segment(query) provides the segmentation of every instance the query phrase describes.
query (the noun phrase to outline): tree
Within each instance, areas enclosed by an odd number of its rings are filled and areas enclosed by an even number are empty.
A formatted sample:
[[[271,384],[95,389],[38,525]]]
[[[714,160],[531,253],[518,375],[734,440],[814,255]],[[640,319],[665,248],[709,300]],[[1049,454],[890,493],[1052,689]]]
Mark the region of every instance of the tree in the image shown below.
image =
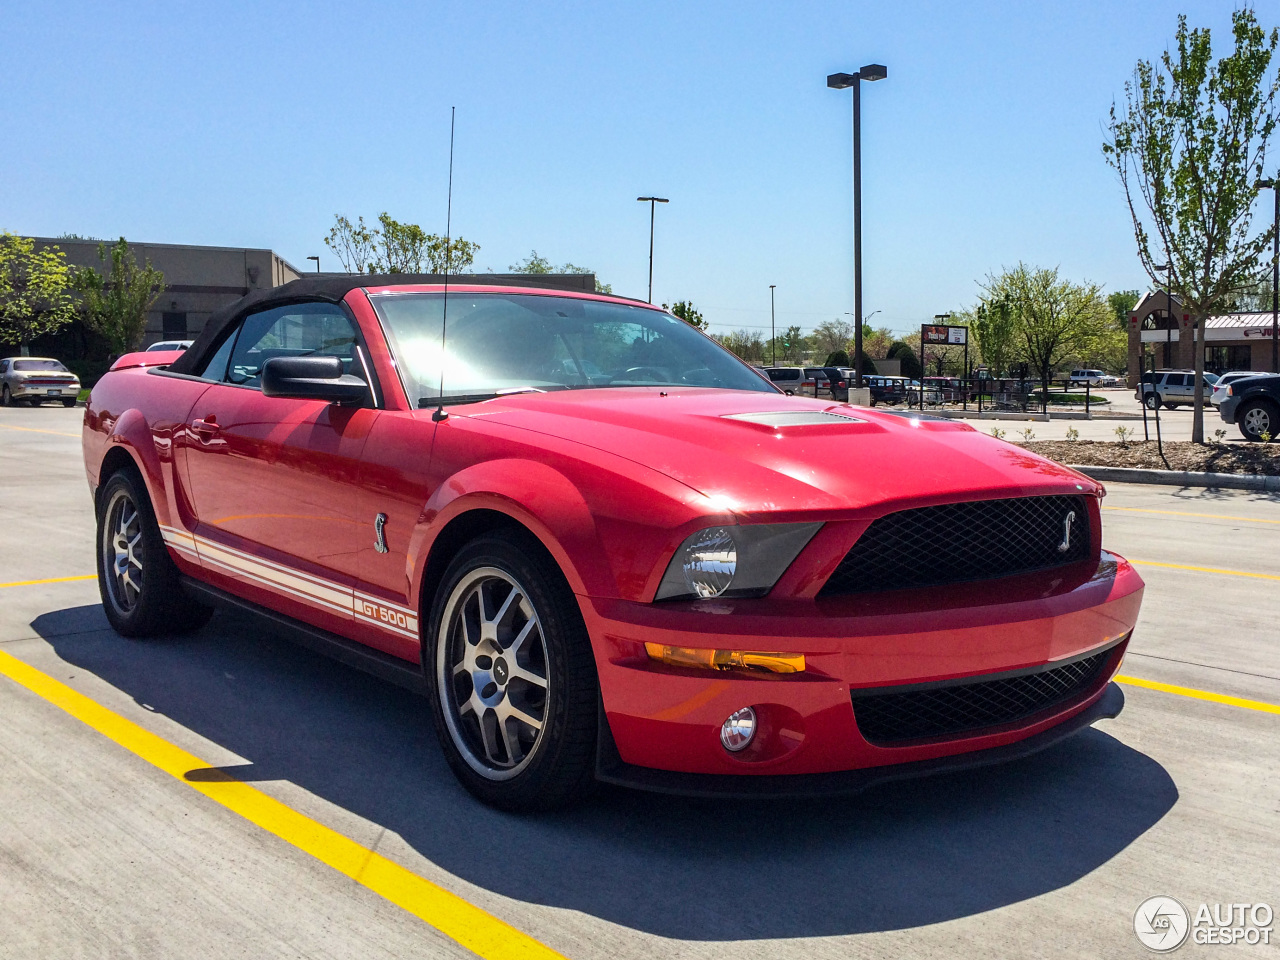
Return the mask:
[[[765,353],[765,345],[764,340],[760,333],[743,329],[726,334],[719,334],[714,336],[722,345],[737,355],[741,359],[748,362],[763,362]]]
[[[383,212],[378,219],[382,229],[368,227],[360,216],[354,225],[345,216],[335,215],[335,224],[324,242],[333,251],[347,273],[408,273],[453,274],[465,272],[473,263],[480,246],[461,237],[455,237],[448,240],[443,236],[427,233],[417,224],[399,222]]]
[[[895,359],[899,360],[902,375],[914,380],[920,380],[923,376],[923,368],[919,360],[909,344],[903,341],[896,341],[890,347],[886,355],[886,359]]]
[[[884,358],[895,339],[892,331],[888,328],[874,328],[864,323],[863,332],[863,349],[864,357],[875,359]]]
[[[338,258],[347,273],[366,273],[373,272],[371,266],[377,258],[377,240],[379,235],[377,230],[366,227],[362,215],[354,225],[344,216],[335,214],[335,222],[324,242]]]
[[[509,270],[514,273],[540,275],[549,274],[580,275],[595,274],[594,270],[588,267],[581,267],[568,262],[558,267],[554,265],[546,258],[539,255],[536,250],[531,250],[531,255],[523,261],[509,266]],[[595,282],[595,292],[605,294],[612,294],[612,288],[610,284],[602,283],[597,276]]]
[[[821,322],[815,327],[812,335],[813,343],[821,355],[841,350],[847,350],[848,345],[854,334],[854,329],[852,323],[839,319]]]
[[[58,246],[35,248],[34,240],[3,232],[0,236],[0,343],[27,345],[38,336],[55,332],[74,318],[75,308],[70,292],[71,271],[65,262],[65,255]]]
[[[699,330],[706,331],[709,325],[702,315],[693,305],[691,301],[679,301],[670,307],[670,312],[677,317]]]
[[[1234,295],[1257,279],[1259,260],[1272,238],[1272,228],[1253,234],[1251,222],[1269,139],[1275,128],[1278,79],[1271,67],[1280,32],[1265,32],[1248,7],[1233,12],[1234,51],[1213,64],[1209,29],[1188,30],[1185,16],[1179,16],[1175,53],[1166,49],[1156,64],[1141,59],[1125,89],[1125,109],[1110,108],[1109,138],[1103,144],[1104,156],[1119,176],[1131,214],[1140,262],[1155,284],[1166,282],[1194,319],[1195,381],[1192,441],[1203,443],[1203,389],[1205,320],[1227,309]]]
[[[111,268],[108,279],[92,268],[79,269],[74,272],[74,283],[82,298],[82,309],[86,326],[108,339],[116,353],[126,353],[140,346],[146,327],[146,314],[165,288],[163,274],[148,262],[139,267],[125,239],[121,237],[110,249]],[[105,263],[108,255],[107,245],[99,243],[98,258]]]
[[[828,354],[824,366],[829,367],[849,367],[851,364],[849,356],[845,350],[841,349]],[[864,353],[864,360],[866,359]]]
[[[1006,372],[1017,356],[1019,319],[1015,304],[1003,296],[981,300],[973,312],[969,325],[979,353],[993,376],[999,376]]]
[[[1069,357],[1087,353],[1090,345],[1109,330],[1114,314],[1101,295],[1100,286],[1091,283],[1075,284],[1060,278],[1058,269],[1030,268],[1022,263],[998,276],[989,276],[983,290],[985,302],[1008,302],[1016,317],[1017,336],[1023,357],[1038,375],[1045,391],[1054,370]]]
[[[1115,291],[1107,296],[1107,303],[1114,313],[1116,329],[1127,333],[1129,314],[1141,298],[1140,291],[1136,290]]]

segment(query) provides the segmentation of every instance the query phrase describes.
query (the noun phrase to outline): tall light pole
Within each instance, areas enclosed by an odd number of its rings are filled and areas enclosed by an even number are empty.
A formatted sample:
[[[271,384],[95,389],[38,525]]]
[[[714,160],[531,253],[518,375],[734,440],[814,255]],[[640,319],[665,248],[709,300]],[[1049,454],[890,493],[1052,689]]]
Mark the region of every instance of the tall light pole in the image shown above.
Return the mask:
[[[320,271],[320,260],[319,256],[307,256],[306,259],[315,261],[316,265],[316,272],[319,273]]]
[[[649,273],[648,296],[647,302],[652,303],[653,256],[654,234],[654,212],[656,203],[668,203],[669,199],[652,196],[646,197],[638,197],[636,201],[643,202],[649,202],[651,206],[651,224],[649,258]]]
[[[887,75],[887,67],[879,64],[869,64],[852,74],[838,73],[827,76],[827,87],[834,89],[852,88],[853,114],[853,185],[855,316],[857,321],[855,328],[854,387],[859,390],[863,389],[862,366],[862,311],[861,214],[860,86],[862,80],[873,81],[884,79]]]
[[[772,365],[776,366],[776,322],[774,293],[776,286],[775,284],[770,284],[771,298],[771,333],[772,355]]]
[[[1280,373],[1280,190],[1274,178],[1258,181],[1257,188],[1272,189],[1275,200],[1275,215],[1273,233],[1273,278],[1272,366],[1273,372]]]

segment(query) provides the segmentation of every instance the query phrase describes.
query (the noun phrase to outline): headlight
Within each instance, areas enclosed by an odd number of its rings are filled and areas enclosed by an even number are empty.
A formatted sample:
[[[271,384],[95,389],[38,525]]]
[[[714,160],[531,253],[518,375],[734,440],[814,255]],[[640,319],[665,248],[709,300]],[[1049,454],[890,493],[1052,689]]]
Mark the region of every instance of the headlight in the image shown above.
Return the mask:
[[[655,600],[762,596],[771,588],[820,527],[822,523],[794,523],[707,527],[691,535],[678,548],[668,566],[656,595]]]

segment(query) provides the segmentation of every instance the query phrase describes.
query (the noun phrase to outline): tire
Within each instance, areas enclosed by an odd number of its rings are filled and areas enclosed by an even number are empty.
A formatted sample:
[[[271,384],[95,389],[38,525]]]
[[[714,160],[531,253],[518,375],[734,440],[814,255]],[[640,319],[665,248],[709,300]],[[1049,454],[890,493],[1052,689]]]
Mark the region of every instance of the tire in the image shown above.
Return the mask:
[[[1159,408],[1161,401],[1159,395],[1154,393],[1149,393],[1145,395],[1143,402],[1148,409],[1153,411]]]
[[[514,812],[546,810],[568,805],[589,793],[593,787],[598,713],[598,682],[590,642],[573,593],[537,541],[523,532],[497,532],[469,542],[451,561],[436,593],[424,642],[424,664],[435,728],[449,766],[462,785],[484,803]]]
[[[1268,434],[1273,441],[1280,435],[1280,406],[1268,400],[1260,399],[1246,402],[1237,413],[1237,423],[1245,439],[1254,442],[1262,442],[1264,433]]]
[[[77,399],[63,399],[62,402],[63,406],[69,408],[75,407],[77,403]]]
[[[144,485],[136,470],[126,468],[116,472],[105,483],[98,497],[97,552],[98,579],[104,611],[112,627],[123,636],[134,638],[187,633],[202,627],[212,615],[212,609],[191,600],[182,589],[178,571],[163,541]]]
[[[1168,410],[1174,410],[1178,409],[1180,405],[1174,403],[1164,402],[1164,408]]]
[[[0,406],[7,407],[14,407],[16,403],[11,393],[9,386],[6,384],[0,387]]]

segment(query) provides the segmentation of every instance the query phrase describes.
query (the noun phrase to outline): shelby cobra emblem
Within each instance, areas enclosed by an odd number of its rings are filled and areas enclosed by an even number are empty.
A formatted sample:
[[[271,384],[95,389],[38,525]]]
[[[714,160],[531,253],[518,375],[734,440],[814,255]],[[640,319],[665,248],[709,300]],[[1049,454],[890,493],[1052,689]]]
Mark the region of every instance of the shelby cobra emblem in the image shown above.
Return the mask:
[[[1076,514],[1074,510],[1068,512],[1064,520],[1064,535],[1062,541],[1057,547],[1058,553],[1065,553],[1070,549],[1071,527],[1073,522],[1076,518]]]

